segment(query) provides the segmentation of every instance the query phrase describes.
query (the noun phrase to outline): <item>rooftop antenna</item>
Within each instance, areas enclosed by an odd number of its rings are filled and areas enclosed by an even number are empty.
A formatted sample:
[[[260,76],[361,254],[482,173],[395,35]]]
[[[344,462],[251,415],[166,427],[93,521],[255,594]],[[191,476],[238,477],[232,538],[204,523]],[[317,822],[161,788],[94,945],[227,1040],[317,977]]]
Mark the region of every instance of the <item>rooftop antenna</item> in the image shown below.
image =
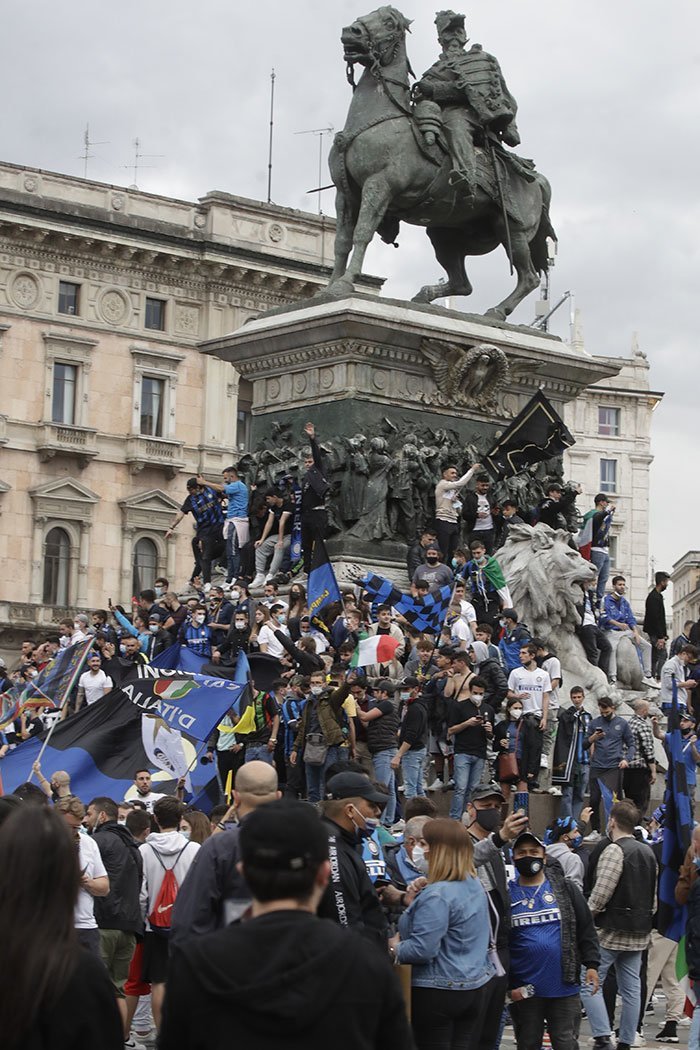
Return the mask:
[[[144,154],[140,152],[141,140],[137,137],[133,140],[134,152],[134,160],[133,164],[123,165],[124,169],[129,169],[133,168],[133,183],[130,188],[138,189],[137,182],[139,169],[156,167],[153,165],[144,165],[140,162],[144,159],[150,159],[161,158],[165,156],[161,154]]]
[[[305,135],[310,134],[318,136],[319,140],[318,171],[318,187],[312,190],[306,191],[309,193],[318,193],[318,214],[322,216],[322,202],[321,193],[330,186],[321,186],[323,159],[323,142],[324,136],[333,132],[333,126],[329,124],[327,127],[300,131],[295,133],[297,135]]]
[[[94,159],[94,155],[90,151],[91,147],[97,145],[108,144],[107,141],[96,142],[90,139],[89,124],[86,124],[85,130],[83,136],[84,150],[79,159],[82,159],[84,163],[84,178],[87,178],[88,168],[88,161]]]
[[[270,110],[269,133],[268,160],[267,204],[271,204],[272,166],[273,138],[274,118],[274,92],[276,75],[273,67],[270,76]]]

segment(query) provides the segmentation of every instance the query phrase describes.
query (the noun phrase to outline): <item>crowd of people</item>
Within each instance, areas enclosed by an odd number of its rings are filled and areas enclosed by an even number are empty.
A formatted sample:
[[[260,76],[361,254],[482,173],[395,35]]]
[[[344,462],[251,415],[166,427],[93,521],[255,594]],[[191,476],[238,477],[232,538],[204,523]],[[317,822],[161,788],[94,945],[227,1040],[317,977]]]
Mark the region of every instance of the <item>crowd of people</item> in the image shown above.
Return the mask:
[[[582,589],[578,631],[588,657],[615,683],[617,643],[628,636],[638,650],[648,696],[635,702],[633,718],[621,717],[612,698],[601,697],[594,717],[578,684],[563,694],[561,664],[551,645],[521,622],[497,557],[509,528],[529,518],[564,529],[561,486],[552,484],[535,512],[491,502],[489,480],[478,464],[461,476],[450,466],[436,486],[435,517],[408,550],[407,575],[416,598],[450,587],[448,612],[439,635],[423,632],[358,584],[341,590],[341,600],[314,616],[307,589],[313,543],[325,535],[325,478],[313,424],[306,425],[310,445],[298,500],[286,489],[251,492],[231,466],[219,485],[194,477],[173,529],[190,513],[195,522],[193,574],[183,589],[160,577],[127,608],[112,605],[60,622],[55,633],[23,642],[14,667],[0,666],[0,691],[35,678],[59,650],[91,638],[93,643],[77,688],[60,712],[25,711],[0,737],[0,758],[58,718],[74,718],[176,643],[201,660],[204,674],[233,677],[241,654],[264,657],[265,683],[249,682],[248,719],[231,709],[205,745],[221,798],[209,815],[189,805],[183,777],[170,794],[153,790],[152,769],[137,769],[125,798],[77,798],[67,772],[33,767],[37,779],[0,800],[0,912],[6,921],[9,986],[21,1010],[0,1006],[0,1025],[11,1047],[144,1046],[156,1040],[162,1048],[217,1047],[235,1035],[244,1047],[413,1047],[423,1050],[497,1050],[506,1024],[512,1024],[519,1050],[540,1050],[545,1030],[555,1050],[575,1050],[584,1008],[597,1050],[639,1046],[644,1016],[659,978],[666,993],[666,1016],[657,1040],[677,1043],[681,995],[674,968],[675,946],[655,928],[663,813],[648,808],[674,682],[679,688],[688,786],[694,799],[699,627],[688,624],[670,648],[662,596],[669,576],[658,572],[640,629],[618,574],[607,590],[609,529],[614,509],[601,493],[588,519],[597,578]],[[695,890],[697,836],[679,881],[679,903],[688,903],[691,975],[700,978],[700,890]],[[548,792],[556,816],[541,836],[529,823],[530,799]],[[371,637],[388,644],[374,665],[358,662],[359,643]],[[292,563],[295,519],[303,530],[303,561]]]

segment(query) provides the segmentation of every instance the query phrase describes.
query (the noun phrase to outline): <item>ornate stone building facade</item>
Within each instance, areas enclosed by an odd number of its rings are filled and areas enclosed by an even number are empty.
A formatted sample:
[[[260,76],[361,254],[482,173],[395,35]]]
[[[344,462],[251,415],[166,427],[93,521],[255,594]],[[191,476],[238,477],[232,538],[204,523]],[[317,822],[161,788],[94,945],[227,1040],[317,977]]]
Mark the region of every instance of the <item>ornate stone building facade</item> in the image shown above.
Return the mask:
[[[628,596],[637,615],[643,617],[645,597],[650,587],[649,540],[649,472],[653,457],[651,453],[651,429],[653,413],[663,394],[649,388],[649,361],[634,340],[631,358],[613,358],[623,366],[614,378],[601,380],[591,386],[575,401],[566,406],[565,419],[577,443],[564,454],[565,477],[581,483],[584,492],[577,500],[578,511],[585,512],[593,506],[593,498],[599,491],[607,492],[616,505],[611,541],[611,573],[617,571],[626,576],[628,583]],[[582,347],[580,335],[571,345]]]
[[[671,577],[673,588],[672,623],[674,637],[682,632],[684,624],[687,620],[697,621],[700,617],[700,550],[689,550],[672,567]]]
[[[175,539],[165,540],[167,526],[185,493],[185,478],[200,471],[216,476],[247,444],[252,396],[231,365],[200,353],[197,344],[238,328],[250,316],[309,296],[326,281],[334,234],[333,220],[216,192],[190,203],[48,172],[0,164],[0,629],[9,644],[32,627],[52,621],[66,609],[103,607],[108,597],[127,604],[135,590],[162,573],[180,585],[191,573],[190,537],[184,525]]]

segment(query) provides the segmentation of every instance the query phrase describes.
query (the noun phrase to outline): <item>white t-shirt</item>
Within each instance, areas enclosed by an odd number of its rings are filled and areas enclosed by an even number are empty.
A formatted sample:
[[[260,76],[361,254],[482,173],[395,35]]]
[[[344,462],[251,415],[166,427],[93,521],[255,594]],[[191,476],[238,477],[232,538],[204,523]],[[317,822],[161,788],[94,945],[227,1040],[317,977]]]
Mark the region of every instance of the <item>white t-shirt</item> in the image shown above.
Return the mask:
[[[110,677],[101,669],[95,675],[89,670],[85,672],[80,676],[79,683],[79,687],[84,689],[86,703],[90,705],[98,700],[107,692],[113,688],[113,683]]]
[[[508,680],[508,689],[517,693],[528,693],[528,698],[523,700],[523,710],[525,714],[535,713],[541,715],[543,702],[543,693],[551,691],[552,687],[548,673],[543,668],[536,668],[533,672],[521,666],[511,671]]]
[[[463,641],[467,643],[467,647],[473,640],[471,630],[463,618],[458,617],[450,627],[452,640],[457,640],[461,643]],[[465,647],[460,645],[460,649]]]
[[[473,604],[465,600],[461,600],[459,603],[461,608],[461,617],[467,624],[476,623],[477,621],[477,615]],[[471,639],[473,642],[474,638]]]
[[[489,499],[487,495],[477,494],[477,515],[473,531],[483,531],[493,529],[493,521]]]
[[[79,832],[79,860],[81,873],[91,879],[107,875],[97,844],[86,834]],[[94,898],[88,891],[81,886],[74,911],[74,926],[78,929],[93,929],[98,927],[94,915]]]
[[[130,788],[125,797],[124,801],[138,801],[143,803],[148,813],[152,813],[155,803],[162,798],[166,797],[165,793],[159,793],[151,791],[145,795],[140,794],[135,788]]]
[[[286,626],[280,626],[276,628],[270,627],[267,623],[263,625],[258,634],[258,642],[262,648],[263,643],[267,645],[266,654],[279,659],[284,655],[286,651],[274,634],[274,630],[278,630],[288,636],[289,632]]]
[[[550,656],[542,663],[542,669],[547,672],[552,683],[556,679],[562,680],[562,673],[560,661],[556,656]],[[552,684],[549,705],[549,710],[554,710],[559,708],[558,688]]]

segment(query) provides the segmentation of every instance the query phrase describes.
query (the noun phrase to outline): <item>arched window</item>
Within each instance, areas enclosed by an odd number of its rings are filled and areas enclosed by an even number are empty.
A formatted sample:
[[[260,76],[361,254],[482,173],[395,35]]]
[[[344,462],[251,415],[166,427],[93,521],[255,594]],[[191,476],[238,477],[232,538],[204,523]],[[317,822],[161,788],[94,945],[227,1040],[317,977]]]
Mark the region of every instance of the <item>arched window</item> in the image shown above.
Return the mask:
[[[146,589],[153,589],[158,570],[158,552],[155,542],[142,536],[136,543],[134,547],[133,564],[133,578],[132,582],[134,595],[138,596],[140,591]]]
[[[53,605],[64,606],[69,604],[70,549],[70,537],[64,529],[57,527],[52,527],[46,537],[45,546],[43,586],[43,600],[46,605]]]

